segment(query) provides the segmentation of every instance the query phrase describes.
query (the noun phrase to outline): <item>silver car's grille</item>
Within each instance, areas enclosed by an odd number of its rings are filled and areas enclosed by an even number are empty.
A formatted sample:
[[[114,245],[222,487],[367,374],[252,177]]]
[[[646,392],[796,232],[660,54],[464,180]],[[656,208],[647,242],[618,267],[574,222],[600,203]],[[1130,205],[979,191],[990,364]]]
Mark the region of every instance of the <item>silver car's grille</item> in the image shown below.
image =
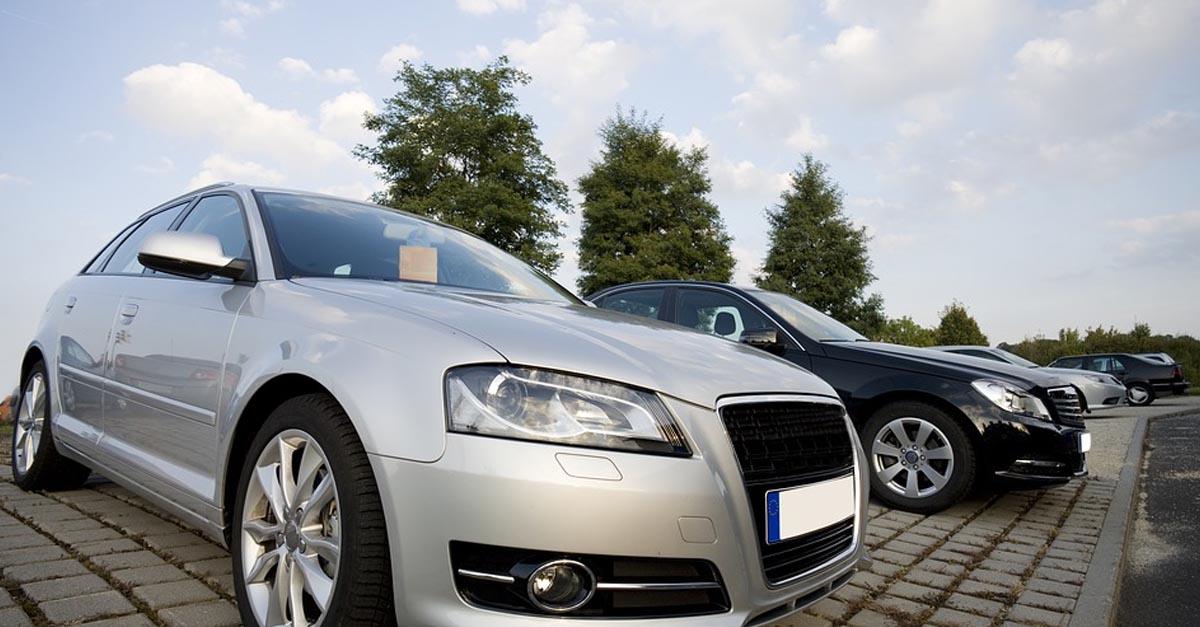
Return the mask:
[[[1047,389],[1047,392],[1054,406],[1058,421],[1062,424],[1074,426],[1084,426],[1083,407],[1080,396],[1075,388],[1070,386],[1056,388]]]

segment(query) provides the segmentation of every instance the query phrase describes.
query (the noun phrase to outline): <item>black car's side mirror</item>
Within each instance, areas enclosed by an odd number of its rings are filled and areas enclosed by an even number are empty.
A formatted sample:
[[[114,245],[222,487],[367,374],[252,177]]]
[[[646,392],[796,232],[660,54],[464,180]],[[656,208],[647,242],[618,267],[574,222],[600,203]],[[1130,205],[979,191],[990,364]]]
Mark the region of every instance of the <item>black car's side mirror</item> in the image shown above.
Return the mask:
[[[742,343],[777,354],[782,352],[784,347],[779,339],[777,330],[773,329],[756,329],[754,330],[747,330],[742,333],[739,340]]]

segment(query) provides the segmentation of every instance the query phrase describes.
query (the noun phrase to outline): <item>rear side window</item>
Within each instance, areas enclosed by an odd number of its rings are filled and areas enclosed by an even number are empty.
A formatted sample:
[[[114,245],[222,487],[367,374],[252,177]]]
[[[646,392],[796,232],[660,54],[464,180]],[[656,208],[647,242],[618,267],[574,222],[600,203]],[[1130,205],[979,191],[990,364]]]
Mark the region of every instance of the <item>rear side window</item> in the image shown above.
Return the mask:
[[[1082,366],[1082,358],[1063,358],[1055,361],[1052,365],[1053,367],[1062,368],[1080,369]]]
[[[128,235],[133,229],[140,225],[140,221],[128,226],[109,242],[84,270],[84,274],[91,274],[99,272],[110,255]]]
[[[678,291],[676,309],[676,322],[684,326],[732,340],[738,340],[743,332],[750,330],[777,329],[765,316],[747,302],[728,293],[706,290],[683,289]]]
[[[141,274],[144,268],[137,260],[137,255],[142,244],[150,234],[168,230],[171,225],[188,203],[185,202],[174,206],[153,215],[146,219],[120,243],[104,267],[102,274]]]
[[[661,288],[651,288],[625,291],[605,297],[598,303],[600,307],[623,313],[657,319],[660,312],[665,290]]]

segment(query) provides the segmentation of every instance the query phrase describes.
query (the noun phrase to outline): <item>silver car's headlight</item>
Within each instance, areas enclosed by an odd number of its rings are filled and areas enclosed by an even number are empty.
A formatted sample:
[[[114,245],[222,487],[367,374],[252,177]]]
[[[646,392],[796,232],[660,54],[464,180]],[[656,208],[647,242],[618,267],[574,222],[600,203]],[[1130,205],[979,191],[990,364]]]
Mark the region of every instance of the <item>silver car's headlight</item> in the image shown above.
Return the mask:
[[[1002,409],[1009,412],[1032,417],[1047,421],[1051,421],[1051,415],[1040,399],[1008,383],[989,379],[982,379],[973,381],[972,385],[979,393]]]
[[[446,379],[449,429],[454,432],[539,441],[561,444],[685,456],[690,454],[681,432],[663,403],[655,394],[614,383],[538,369],[502,366],[471,366],[450,370]]]

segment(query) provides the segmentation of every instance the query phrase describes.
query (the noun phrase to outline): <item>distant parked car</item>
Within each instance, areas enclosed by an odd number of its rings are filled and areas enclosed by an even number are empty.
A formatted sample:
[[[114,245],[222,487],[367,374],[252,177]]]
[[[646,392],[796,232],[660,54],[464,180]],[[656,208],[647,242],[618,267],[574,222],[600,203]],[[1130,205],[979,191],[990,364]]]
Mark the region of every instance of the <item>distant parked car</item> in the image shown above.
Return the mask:
[[[599,307],[675,323],[763,349],[809,370],[826,380],[837,391],[860,433],[869,464],[873,493],[887,504],[911,511],[927,513],[942,510],[962,498],[980,478],[995,476],[1030,485],[1061,483],[1086,474],[1085,455],[1090,446],[1090,435],[1084,428],[1081,403],[1076,389],[1059,378],[1033,369],[924,349],[872,342],[843,324],[786,294],[709,282],[661,281],[610,287],[588,297]],[[795,448],[791,455],[800,458],[811,456],[804,448]]]
[[[1124,383],[1109,373],[1082,373],[1073,369],[1043,367],[1031,361],[1002,349],[983,346],[967,346],[936,346],[932,349],[1002,362],[1028,368],[1038,368],[1042,372],[1058,376],[1078,388],[1083,394],[1084,410],[1088,412],[1100,409],[1116,407],[1124,403],[1126,399],[1126,389]]]
[[[1052,368],[1080,369],[1111,374],[1125,384],[1130,404],[1140,406],[1150,405],[1160,394],[1185,394],[1189,384],[1184,378],[1181,366],[1175,363],[1167,364],[1157,360],[1131,354],[1119,353],[1107,353],[1061,357],[1048,365]]]

